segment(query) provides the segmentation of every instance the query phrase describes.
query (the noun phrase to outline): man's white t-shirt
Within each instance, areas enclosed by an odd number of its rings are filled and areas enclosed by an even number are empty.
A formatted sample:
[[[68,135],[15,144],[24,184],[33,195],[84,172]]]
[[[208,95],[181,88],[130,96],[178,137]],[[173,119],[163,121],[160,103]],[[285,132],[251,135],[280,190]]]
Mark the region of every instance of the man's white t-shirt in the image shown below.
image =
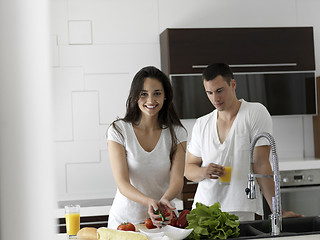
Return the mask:
[[[154,199],[159,200],[168,188],[170,179],[170,174],[171,162],[169,157],[172,143],[171,136],[169,128],[162,129],[160,137],[154,149],[150,152],[145,151],[141,146],[136,137],[132,124],[121,120],[116,122],[116,125],[122,133],[117,132],[112,125],[108,130],[108,139],[116,142],[124,146],[126,154],[130,180],[131,184],[141,192],[147,196]],[[147,207],[130,200],[120,193],[118,188],[109,214],[108,227],[111,228],[116,229],[121,222],[129,222],[136,224],[144,222],[148,216]],[[187,133],[185,129],[179,126],[174,127],[178,143],[178,144],[187,141]]]
[[[188,151],[195,156],[202,158],[202,166],[205,167],[212,163],[223,165],[229,158],[232,163],[232,172],[230,185],[220,185],[218,179],[205,179],[199,182],[197,190],[194,199],[193,208],[195,208],[195,203],[200,202],[209,206],[218,201],[220,202],[222,211],[231,212],[251,212],[263,215],[261,194],[257,194],[257,199],[253,200],[248,200],[245,191],[248,181],[248,173],[250,172],[249,161],[249,155],[250,145],[255,135],[262,132],[267,132],[272,134],[272,119],[266,108],[261,103],[250,103],[240,99],[241,103],[240,109],[225,140],[221,145],[217,131],[217,110],[197,119],[193,128],[191,140],[188,146]],[[268,141],[261,137],[255,146],[269,145]],[[258,184],[256,184],[258,193],[259,190]]]

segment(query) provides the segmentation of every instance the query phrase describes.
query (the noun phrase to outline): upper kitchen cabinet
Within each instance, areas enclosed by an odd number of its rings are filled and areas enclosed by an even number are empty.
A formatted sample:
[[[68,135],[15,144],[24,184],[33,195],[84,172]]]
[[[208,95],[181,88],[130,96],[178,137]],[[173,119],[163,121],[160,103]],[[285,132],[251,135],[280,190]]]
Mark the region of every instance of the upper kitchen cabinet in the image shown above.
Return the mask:
[[[314,48],[313,27],[278,27],[276,28],[211,28],[189,29],[167,29],[160,34],[161,57],[161,66],[163,71],[168,75],[175,74],[201,73],[205,67],[209,64],[217,62],[223,62],[229,64],[232,68],[234,72],[253,72],[286,71],[315,71],[315,65]]]

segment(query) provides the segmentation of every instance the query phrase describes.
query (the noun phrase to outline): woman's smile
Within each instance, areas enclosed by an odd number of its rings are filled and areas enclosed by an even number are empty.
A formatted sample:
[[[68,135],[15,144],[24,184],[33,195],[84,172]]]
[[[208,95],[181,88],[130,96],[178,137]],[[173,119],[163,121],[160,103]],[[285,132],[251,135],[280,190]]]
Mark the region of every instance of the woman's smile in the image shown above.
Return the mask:
[[[145,107],[152,110],[153,109],[157,107],[159,105],[157,104],[155,105],[145,105]]]

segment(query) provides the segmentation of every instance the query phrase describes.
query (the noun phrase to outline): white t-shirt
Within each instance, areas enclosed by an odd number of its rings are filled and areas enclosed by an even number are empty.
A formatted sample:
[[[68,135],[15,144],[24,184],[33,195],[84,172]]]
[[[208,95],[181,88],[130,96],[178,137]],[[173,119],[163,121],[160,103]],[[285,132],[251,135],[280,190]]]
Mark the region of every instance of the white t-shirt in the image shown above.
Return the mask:
[[[121,131],[122,136],[111,126],[108,130],[108,139],[117,142],[125,147],[130,180],[132,185],[145,195],[159,201],[169,186],[171,162],[169,157],[171,148],[171,136],[169,128],[162,129],[160,137],[154,149],[150,152],[145,151],[138,142],[132,124],[122,120],[115,123]],[[148,216],[147,207],[128,199],[117,190],[111,209],[109,213],[108,227],[113,229],[117,228],[120,223],[125,222],[129,222],[136,224],[144,222]],[[179,126],[174,127],[178,143],[187,141],[187,133],[185,129]]]
[[[250,103],[240,99],[241,103],[240,109],[225,140],[221,145],[217,131],[217,110],[214,111],[198,119],[193,128],[191,141],[188,146],[188,151],[195,156],[202,158],[202,166],[205,167],[211,163],[215,163],[223,166],[227,159],[230,159],[232,163],[232,172],[230,185],[220,185],[218,179],[205,179],[199,183],[194,199],[193,209],[197,201],[209,206],[218,201],[220,202],[222,211],[231,212],[235,212],[239,211],[246,212],[255,212],[260,215],[263,213],[262,208],[262,199],[260,194],[257,194],[257,199],[253,200],[248,200],[245,191],[248,181],[248,173],[250,172],[249,159],[250,144],[256,134],[263,132],[267,132],[272,134],[272,119],[266,108],[261,103]],[[269,145],[268,141],[264,138],[260,138],[255,146]],[[259,192],[258,184],[256,184],[257,192]]]

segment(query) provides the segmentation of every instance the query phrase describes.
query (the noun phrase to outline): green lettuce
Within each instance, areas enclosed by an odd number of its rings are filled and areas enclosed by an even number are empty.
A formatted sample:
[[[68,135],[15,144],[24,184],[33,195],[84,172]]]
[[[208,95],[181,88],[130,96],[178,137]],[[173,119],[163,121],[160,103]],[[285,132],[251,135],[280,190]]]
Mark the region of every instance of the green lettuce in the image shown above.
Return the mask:
[[[192,232],[187,239],[192,239],[196,240],[205,239],[221,239],[234,238],[238,237],[240,233],[239,226],[238,216],[226,212],[222,212],[220,208],[221,206],[219,202],[216,203],[211,206],[207,206],[203,204],[198,202],[196,204],[196,208],[191,211],[187,216],[188,225],[187,228],[188,229],[194,228]]]

